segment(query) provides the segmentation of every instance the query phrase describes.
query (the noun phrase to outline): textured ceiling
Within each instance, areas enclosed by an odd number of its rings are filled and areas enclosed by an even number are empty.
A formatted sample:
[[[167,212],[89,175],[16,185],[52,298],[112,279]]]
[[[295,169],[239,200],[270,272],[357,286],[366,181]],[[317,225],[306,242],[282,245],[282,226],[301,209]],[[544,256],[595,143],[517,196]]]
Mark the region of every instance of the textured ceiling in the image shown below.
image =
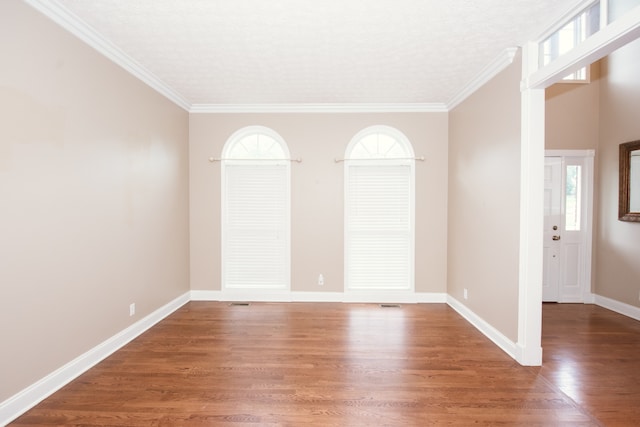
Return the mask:
[[[574,0],[187,0],[51,0],[79,18],[192,104],[244,105],[249,104],[446,104],[507,48],[518,46],[539,34],[561,14],[576,4]]]

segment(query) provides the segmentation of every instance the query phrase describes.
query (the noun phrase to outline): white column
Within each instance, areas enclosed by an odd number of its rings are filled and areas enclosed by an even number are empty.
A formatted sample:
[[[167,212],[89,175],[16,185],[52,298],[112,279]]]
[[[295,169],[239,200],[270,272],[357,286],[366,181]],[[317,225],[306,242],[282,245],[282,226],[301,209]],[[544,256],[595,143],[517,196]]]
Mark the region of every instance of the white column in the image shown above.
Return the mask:
[[[542,365],[541,331],[542,311],[541,303],[542,295],[543,250],[542,250],[544,161],[545,93],[544,89],[533,89],[523,85],[521,97],[521,170],[519,280],[518,351],[517,360],[521,365],[534,366]],[[523,82],[538,66],[538,46],[534,43],[529,43],[523,47]]]

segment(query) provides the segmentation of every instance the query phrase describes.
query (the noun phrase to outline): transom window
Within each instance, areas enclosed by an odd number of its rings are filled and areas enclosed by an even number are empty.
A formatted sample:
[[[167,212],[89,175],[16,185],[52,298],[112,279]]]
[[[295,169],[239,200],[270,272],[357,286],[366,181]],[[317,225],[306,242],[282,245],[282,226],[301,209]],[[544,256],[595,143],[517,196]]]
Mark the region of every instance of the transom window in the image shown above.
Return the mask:
[[[546,66],[560,56],[570,51],[600,29],[600,2],[597,2],[573,18],[562,27],[553,33],[540,44],[540,61],[542,66]],[[588,67],[584,67],[565,77],[563,81],[588,81]]]
[[[222,156],[229,160],[237,159],[248,160],[273,159],[280,159],[284,160],[288,157],[283,146],[282,141],[278,140],[277,136],[271,134],[271,132],[265,129],[254,128],[254,131],[244,136],[240,136],[226,149],[227,153]]]
[[[412,156],[406,144],[395,137],[387,134],[387,129],[384,134],[382,130],[371,130],[372,133],[363,135],[353,147],[351,147],[351,151],[348,155],[348,158],[353,160],[358,159],[405,159]]]

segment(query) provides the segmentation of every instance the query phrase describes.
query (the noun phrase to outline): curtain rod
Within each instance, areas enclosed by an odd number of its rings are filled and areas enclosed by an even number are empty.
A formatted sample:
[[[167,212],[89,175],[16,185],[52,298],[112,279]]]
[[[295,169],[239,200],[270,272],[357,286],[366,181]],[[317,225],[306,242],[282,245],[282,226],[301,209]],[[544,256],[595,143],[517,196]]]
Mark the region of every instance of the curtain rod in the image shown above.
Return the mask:
[[[232,161],[288,161],[300,163],[303,162],[301,158],[290,159],[292,158],[285,159],[281,159],[255,158],[218,158],[210,157],[208,158],[209,162]]]
[[[370,158],[356,159],[340,158],[336,158],[334,159],[335,163],[338,163],[348,161],[370,161],[391,160],[410,160],[425,161],[425,156],[421,156],[419,157],[395,158]]]

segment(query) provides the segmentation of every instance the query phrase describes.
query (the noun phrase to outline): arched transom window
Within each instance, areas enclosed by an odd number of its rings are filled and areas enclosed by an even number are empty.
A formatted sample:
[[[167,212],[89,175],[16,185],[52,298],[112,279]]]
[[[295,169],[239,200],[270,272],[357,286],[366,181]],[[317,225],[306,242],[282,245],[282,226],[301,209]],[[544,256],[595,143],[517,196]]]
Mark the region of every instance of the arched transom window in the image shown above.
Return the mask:
[[[271,131],[265,128],[252,127],[244,130],[238,135],[230,139],[231,143],[225,146],[225,151],[222,157],[228,160],[242,160],[285,159],[288,157],[286,147],[283,140],[276,135]]]
[[[394,131],[387,128],[378,127],[370,129],[364,132],[356,141],[350,145],[350,152],[347,153],[349,159],[402,159],[406,160],[413,156],[410,144],[400,135],[391,135]]]

